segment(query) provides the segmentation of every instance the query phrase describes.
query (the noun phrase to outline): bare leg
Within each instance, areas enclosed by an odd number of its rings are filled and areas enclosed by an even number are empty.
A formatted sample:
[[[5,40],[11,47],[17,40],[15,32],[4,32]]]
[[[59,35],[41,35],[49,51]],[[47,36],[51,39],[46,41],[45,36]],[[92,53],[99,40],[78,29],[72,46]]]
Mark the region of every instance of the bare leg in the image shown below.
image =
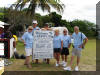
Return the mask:
[[[62,59],[63,62],[64,60],[64,55],[61,55]]]
[[[26,61],[25,61],[27,65],[28,68],[32,68],[32,66],[30,64],[30,56],[27,56],[26,59]]]
[[[34,60],[32,60],[32,63],[34,63]]]
[[[57,53],[57,64],[59,64],[60,54],[61,53]]]
[[[77,66],[78,66],[80,61],[80,57],[77,57]]]
[[[47,59],[47,64],[49,64],[50,60],[51,59]]]
[[[57,62],[57,53],[54,53],[54,56]]]
[[[36,59],[36,64],[38,64],[38,59]]]
[[[56,53],[54,53],[54,57],[56,60]]]
[[[26,65],[29,64],[29,56],[27,56],[24,64]]]
[[[74,56],[72,56],[71,59],[70,65],[68,66],[72,66],[73,60],[74,60]]]
[[[67,55],[65,55],[65,62],[67,62]]]

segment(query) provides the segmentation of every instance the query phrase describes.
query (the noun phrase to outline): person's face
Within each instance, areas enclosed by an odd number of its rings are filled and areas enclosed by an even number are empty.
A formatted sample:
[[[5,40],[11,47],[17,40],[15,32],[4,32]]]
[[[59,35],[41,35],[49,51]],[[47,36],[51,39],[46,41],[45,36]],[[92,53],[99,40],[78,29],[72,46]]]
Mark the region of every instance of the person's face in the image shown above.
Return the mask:
[[[28,32],[32,32],[33,29],[28,29]]]
[[[37,25],[36,23],[33,23],[33,26],[34,28],[38,26]]]
[[[59,31],[55,31],[55,35],[58,36],[59,35]]]
[[[50,28],[48,26],[44,26],[45,30],[46,29]]]
[[[0,29],[0,34],[4,33],[3,32],[3,29],[1,27]]]
[[[79,29],[76,27],[74,27],[74,32],[77,33],[79,32]]]
[[[65,35],[67,35],[67,30],[64,30],[63,33]]]

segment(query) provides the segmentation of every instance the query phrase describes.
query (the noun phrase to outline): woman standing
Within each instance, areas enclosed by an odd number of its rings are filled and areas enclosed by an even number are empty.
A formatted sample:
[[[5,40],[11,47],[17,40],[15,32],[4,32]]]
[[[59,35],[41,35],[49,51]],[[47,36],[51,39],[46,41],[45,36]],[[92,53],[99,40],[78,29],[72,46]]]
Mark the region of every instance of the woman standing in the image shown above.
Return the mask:
[[[61,52],[62,62],[61,64],[63,64],[61,65],[65,67],[67,64],[67,57],[69,54],[69,50],[71,43],[71,38],[69,34],[68,36],[68,31],[65,29],[64,28],[62,37],[63,43],[63,48]]]
[[[32,47],[33,43],[33,38],[32,33],[33,27],[31,26],[28,27],[28,32],[25,32],[23,36],[22,35],[22,40],[25,46],[26,58],[25,63],[23,64],[27,65],[28,68],[32,68],[30,62],[30,57],[32,54],[32,49],[33,45]]]
[[[63,47],[63,41],[61,40],[61,36],[59,34],[59,30],[57,28],[55,31],[55,35],[53,40],[54,50],[54,56],[56,60],[56,66],[59,66],[60,54],[61,51]]]

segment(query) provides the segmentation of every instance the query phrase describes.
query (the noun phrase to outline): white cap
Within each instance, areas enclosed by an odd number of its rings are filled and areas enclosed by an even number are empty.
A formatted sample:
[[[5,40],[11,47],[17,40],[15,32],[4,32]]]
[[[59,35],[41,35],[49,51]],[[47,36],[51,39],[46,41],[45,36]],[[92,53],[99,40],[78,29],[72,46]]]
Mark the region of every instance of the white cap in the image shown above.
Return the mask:
[[[34,23],[38,24],[36,20],[33,20],[32,24],[33,23]]]

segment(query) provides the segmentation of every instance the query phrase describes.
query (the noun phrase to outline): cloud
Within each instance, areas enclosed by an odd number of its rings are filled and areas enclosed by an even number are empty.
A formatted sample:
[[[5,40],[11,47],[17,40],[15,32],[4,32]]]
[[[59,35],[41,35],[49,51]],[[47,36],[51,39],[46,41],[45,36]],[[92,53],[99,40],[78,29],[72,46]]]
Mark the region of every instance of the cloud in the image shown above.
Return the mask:
[[[90,0],[92,1],[88,0],[61,0],[66,6],[65,10],[63,14],[63,19],[66,19],[71,21],[75,19],[87,20],[92,22],[96,23],[96,4],[97,4],[99,0]]]

